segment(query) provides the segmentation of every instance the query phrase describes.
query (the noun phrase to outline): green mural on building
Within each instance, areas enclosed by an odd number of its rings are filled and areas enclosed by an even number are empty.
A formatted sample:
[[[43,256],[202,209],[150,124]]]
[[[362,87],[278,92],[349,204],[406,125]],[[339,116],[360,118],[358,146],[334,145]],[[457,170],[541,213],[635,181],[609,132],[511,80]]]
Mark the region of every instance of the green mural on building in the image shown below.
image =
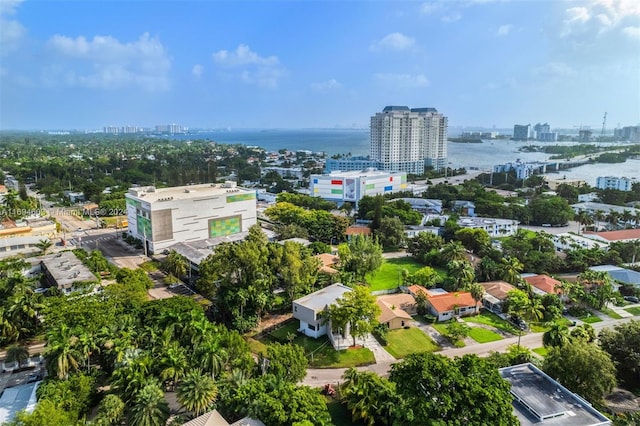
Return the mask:
[[[241,216],[232,216],[234,217],[229,217],[209,220],[209,237],[212,238],[230,235],[236,233],[242,232],[241,225]]]
[[[226,202],[229,203],[235,202],[244,201],[254,200],[256,197],[255,193],[251,193],[228,195],[226,198]]]
[[[151,239],[152,237],[152,232],[151,221],[148,219],[142,216],[137,216],[137,226],[138,234],[141,235],[145,236],[146,239]]]

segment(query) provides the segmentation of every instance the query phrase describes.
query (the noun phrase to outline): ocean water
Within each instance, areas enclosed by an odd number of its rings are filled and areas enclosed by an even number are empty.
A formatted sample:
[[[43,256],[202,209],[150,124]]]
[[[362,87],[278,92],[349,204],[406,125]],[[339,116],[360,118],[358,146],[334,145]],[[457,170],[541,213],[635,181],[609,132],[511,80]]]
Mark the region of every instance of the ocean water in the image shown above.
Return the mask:
[[[276,151],[280,149],[321,151],[331,155],[338,154],[369,155],[369,131],[364,129],[296,129],[248,130],[219,130],[186,135],[174,135],[175,139],[183,140],[196,139],[205,139],[223,143],[259,146],[269,151]],[[459,168],[474,168],[490,171],[494,165],[520,160],[526,162],[549,160],[550,154],[534,152],[520,152],[518,149],[529,143],[504,140],[497,140],[474,144],[448,142],[448,159],[450,167]],[[640,160],[628,160],[624,163],[586,165],[556,173],[550,173],[548,177],[586,180],[589,185],[594,186],[598,176],[623,176],[640,178]],[[569,142],[562,144],[574,144]]]

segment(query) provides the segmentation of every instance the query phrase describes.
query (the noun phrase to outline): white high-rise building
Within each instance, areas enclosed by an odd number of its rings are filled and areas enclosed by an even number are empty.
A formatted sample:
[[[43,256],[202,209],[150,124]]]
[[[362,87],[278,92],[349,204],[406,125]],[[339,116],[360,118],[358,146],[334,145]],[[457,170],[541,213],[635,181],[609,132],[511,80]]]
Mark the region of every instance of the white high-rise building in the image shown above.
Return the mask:
[[[371,143],[371,160],[379,163],[379,169],[386,171],[398,171],[416,174],[423,174],[426,167],[432,167],[437,170],[444,168],[447,162],[447,117],[440,113],[434,108],[409,108],[405,106],[387,106],[380,112],[371,117],[370,139]]]

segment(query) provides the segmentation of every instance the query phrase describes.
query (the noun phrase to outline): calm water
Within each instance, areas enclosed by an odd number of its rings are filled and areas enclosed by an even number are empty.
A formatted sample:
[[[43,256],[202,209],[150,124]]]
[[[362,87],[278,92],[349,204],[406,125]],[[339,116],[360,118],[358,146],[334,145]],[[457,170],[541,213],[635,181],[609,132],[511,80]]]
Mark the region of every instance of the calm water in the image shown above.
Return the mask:
[[[276,151],[280,149],[322,151],[329,155],[338,154],[369,155],[369,130],[325,129],[313,129],[295,130],[224,130],[200,133],[192,135],[176,135],[175,139],[207,139],[221,143],[238,144],[261,147],[269,151]],[[494,165],[519,160],[526,161],[548,161],[549,154],[518,152],[519,148],[527,144],[527,142],[501,141],[486,141],[480,144],[448,143],[448,155],[451,168],[472,167],[489,170]],[[550,177],[585,180],[589,184],[593,186],[598,176],[623,176],[640,178],[640,160],[628,160],[624,163],[614,164],[600,164],[580,166],[568,171],[563,171],[559,174],[549,174]]]

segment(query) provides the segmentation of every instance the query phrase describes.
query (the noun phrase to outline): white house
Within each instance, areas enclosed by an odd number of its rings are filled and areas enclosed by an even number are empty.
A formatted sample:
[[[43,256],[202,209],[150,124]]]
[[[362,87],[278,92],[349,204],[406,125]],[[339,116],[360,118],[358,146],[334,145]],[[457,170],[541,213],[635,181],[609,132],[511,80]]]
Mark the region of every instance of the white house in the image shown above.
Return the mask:
[[[336,300],[342,297],[346,293],[352,291],[351,288],[340,283],[336,283],[315,292],[293,301],[292,305],[293,309],[293,317],[300,321],[298,331],[310,337],[317,338],[327,334],[330,340],[335,349],[343,349],[350,346],[350,336],[348,332],[348,327],[342,334],[336,333],[332,330],[331,323],[324,318],[322,313],[327,311],[330,306],[336,303]]]

